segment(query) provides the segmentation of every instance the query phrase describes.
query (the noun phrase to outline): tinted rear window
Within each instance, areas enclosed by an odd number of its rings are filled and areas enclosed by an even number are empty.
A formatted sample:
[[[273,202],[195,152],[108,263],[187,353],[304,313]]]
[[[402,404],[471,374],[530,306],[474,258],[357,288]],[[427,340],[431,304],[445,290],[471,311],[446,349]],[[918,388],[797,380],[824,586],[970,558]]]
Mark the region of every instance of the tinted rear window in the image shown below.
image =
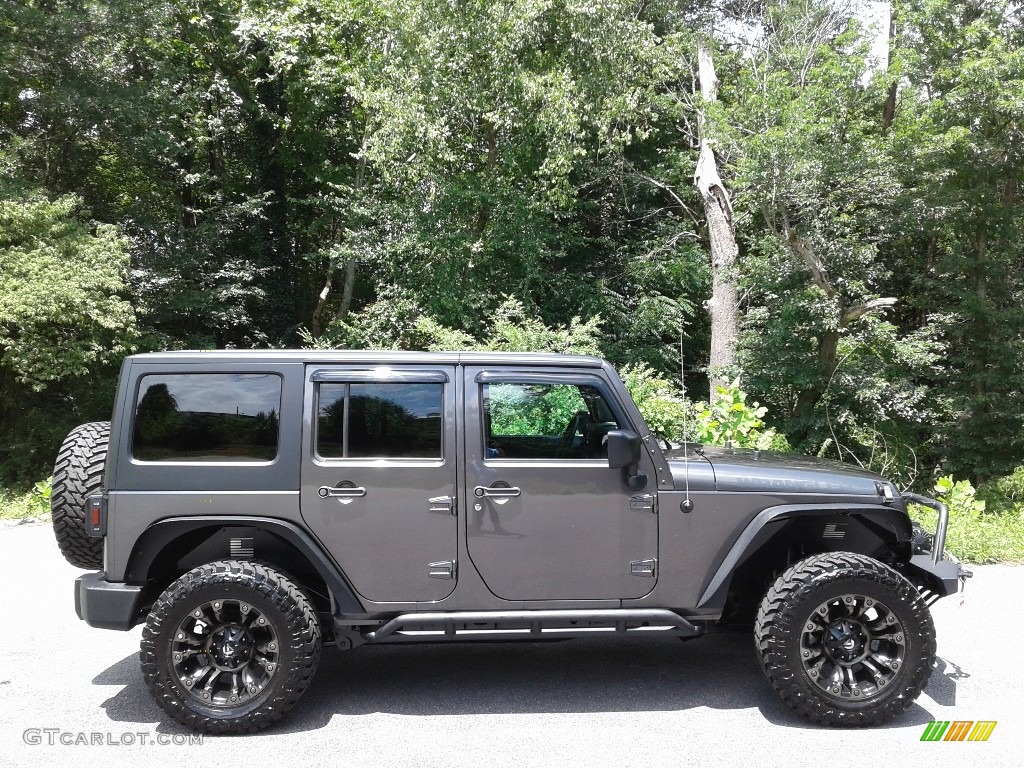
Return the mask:
[[[281,379],[277,374],[194,374],[146,375],[141,378],[135,414],[132,453],[135,459],[145,461],[204,462],[272,461],[277,456],[279,429],[278,421],[281,403]]]
[[[317,454],[325,458],[442,458],[442,417],[444,385],[437,383],[377,383],[371,384],[323,383],[319,387]]]

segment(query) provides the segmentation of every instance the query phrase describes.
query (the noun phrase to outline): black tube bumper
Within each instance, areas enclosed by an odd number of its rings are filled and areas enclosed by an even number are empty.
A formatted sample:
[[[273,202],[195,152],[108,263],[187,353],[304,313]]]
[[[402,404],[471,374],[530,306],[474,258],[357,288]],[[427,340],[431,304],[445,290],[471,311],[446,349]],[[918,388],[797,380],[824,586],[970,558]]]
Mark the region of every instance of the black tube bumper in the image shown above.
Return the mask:
[[[934,593],[941,596],[946,596],[957,593],[961,581],[973,575],[968,571],[964,570],[956,560],[945,559],[945,542],[949,517],[949,511],[947,505],[937,500],[915,494],[907,493],[902,495],[904,500],[934,509],[938,514],[935,532],[933,536],[931,553],[911,556],[909,567],[913,574]]]
[[[75,584],[75,607],[78,617],[92,627],[126,631],[142,622],[142,587],[116,582],[105,581],[105,572],[85,574],[77,578]]]
[[[919,581],[928,586],[931,591],[940,596],[947,596],[958,592],[961,578],[966,578],[969,574],[963,571],[959,563],[951,560],[945,560],[935,563],[930,553],[912,556],[909,565],[910,570],[917,576]]]

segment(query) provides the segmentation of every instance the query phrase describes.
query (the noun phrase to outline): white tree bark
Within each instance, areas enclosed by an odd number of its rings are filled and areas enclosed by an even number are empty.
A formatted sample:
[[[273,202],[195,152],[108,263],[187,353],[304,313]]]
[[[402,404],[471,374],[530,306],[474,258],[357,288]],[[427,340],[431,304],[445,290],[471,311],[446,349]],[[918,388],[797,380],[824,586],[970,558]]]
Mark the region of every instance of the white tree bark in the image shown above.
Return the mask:
[[[709,363],[712,396],[716,385],[728,385],[727,377],[736,364],[736,344],[738,335],[739,295],[736,281],[735,264],[738,254],[731,202],[726,188],[721,179],[704,111],[698,112],[699,157],[694,177],[694,182],[702,198],[708,230],[712,276],[712,295],[707,305],[711,323],[711,347]],[[718,82],[710,49],[703,43],[698,46],[698,72],[703,104],[714,104],[717,100]]]

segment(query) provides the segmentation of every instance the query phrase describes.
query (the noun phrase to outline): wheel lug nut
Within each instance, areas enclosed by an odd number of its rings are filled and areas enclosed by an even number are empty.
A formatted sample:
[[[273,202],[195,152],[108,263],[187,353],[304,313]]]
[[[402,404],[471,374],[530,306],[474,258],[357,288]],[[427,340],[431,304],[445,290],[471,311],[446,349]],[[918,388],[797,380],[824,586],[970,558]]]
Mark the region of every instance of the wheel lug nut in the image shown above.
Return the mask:
[[[214,608],[219,610],[221,606],[221,603],[217,602],[214,603]]]
[[[273,671],[275,665],[273,664],[268,664],[267,666],[267,670],[269,671]]]
[[[251,694],[252,693],[254,694],[256,693],[258,689],[257,686],[251,686],[249,690]]]
[[[808,623],[806,628],[808,629],[806,630],[813,630],[815,629],[815,625],[812,623]]]
[[[177,639],[182,640],[180,639],[184,639],[184,634],[179,632],[177,635]]]
[[[208,699],[209,698],[209,694],[204,692],[202,695],[202,696],[204,699]]]
[[[230,699],[232,702],[236,702],[237,701],[237,697],[235,696],[231,696]]]
[[[194,611],[194,616],[199,617],[203,616],[201,610],[198,609]]]
[[[272,643],[268,645],[269,650],[276,650],[276,644]]]
[[[181,661],[182,659],[182,655],[180,654],[175,654],[174,657],[175,661]]]
[[[852,604],[854,601],[854,599],[853,598],[848,596],[848,597],[845,598],[845,602],[848,604]]]
[[[902,642],[903,640],[904,639],[902,634],[897,634],[895,639],[896,639],[897,642]]]
[[[853,688],[853,695],[856,696],[860,696],[861,693],[860,690],[855,688],[854,690]]]
[[[899,668],[899,663],[895,661],[890,664],[891,669],[896,670]]]
[[[894,616],[890,614],[886,618],[886,623],[891,624],[895,622],[895,620]]]
[[[803,653],[804,658],[805,657],[809,657],[810,655],[810,651],[805,650]]]
[[[262,625],[266,623],[266,619],[264,617],[260,617],[258,620],[258,623]]]

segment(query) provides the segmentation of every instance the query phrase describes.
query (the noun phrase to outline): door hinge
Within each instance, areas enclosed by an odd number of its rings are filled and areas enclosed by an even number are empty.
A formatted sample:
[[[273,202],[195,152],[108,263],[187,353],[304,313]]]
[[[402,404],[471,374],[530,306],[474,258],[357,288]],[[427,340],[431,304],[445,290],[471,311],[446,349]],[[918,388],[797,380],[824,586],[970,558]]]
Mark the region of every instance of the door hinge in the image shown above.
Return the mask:
[[[648,578],[652,578],[656,577],[657,559],[645,559],[647,560],[632,561],[630,564],[630,571],[631,575]]]
[[[456,499],[452,496],[442,496],[429,499],[429,512],[438,513],[457,515],[457,508],[455,503]]]
[[[443,579],[450,580],[455,578],[455,561],[441,561],[429,563],[429,570],[428,574],[430,578]]]
[[[652,494],[642,494],[630,496],[630,509],[648,511],[657,514],[657,503],[656,496]]]

